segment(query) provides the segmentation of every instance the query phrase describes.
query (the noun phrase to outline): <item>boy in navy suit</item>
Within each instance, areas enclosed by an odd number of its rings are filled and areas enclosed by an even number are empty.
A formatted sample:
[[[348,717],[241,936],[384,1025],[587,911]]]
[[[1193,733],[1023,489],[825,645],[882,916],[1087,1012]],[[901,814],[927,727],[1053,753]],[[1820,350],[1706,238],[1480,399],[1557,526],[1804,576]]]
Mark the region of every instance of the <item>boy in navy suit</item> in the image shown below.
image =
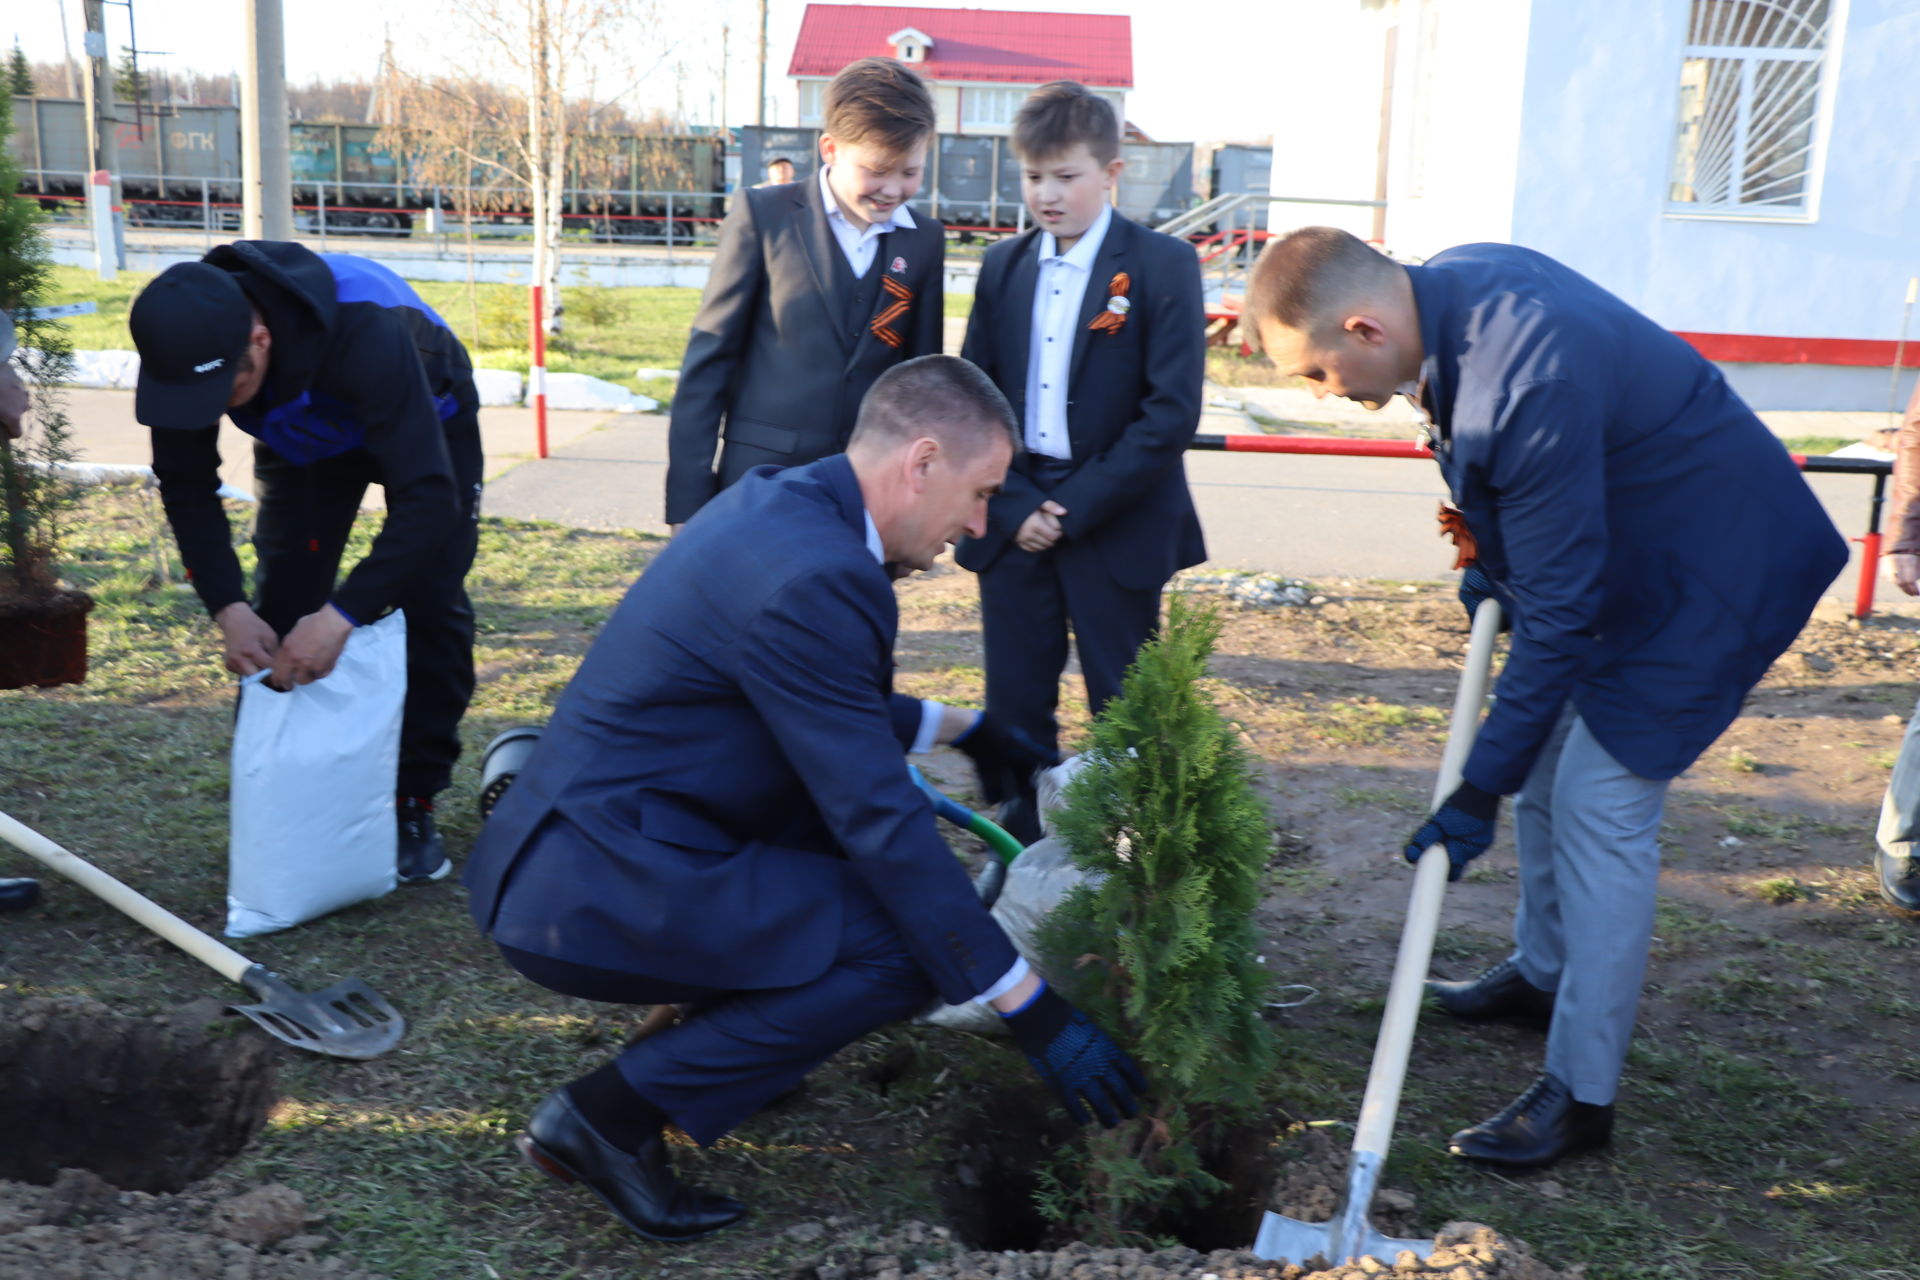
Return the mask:
[[[930,93],[915,72],[887,58],[866,58],[845,67],[826,88],[820,170],[801,181],[756,187],[736,199],[722,229],[705,294],[688,342],[670,418],[665,519],[676,530],[718,492],[758,465],[798,466],[845,449],[863,396],[882,372],[909,358],[942,352],[944,228],[907,207],[920,190],[937,118]]]
[[[1057,742],[1055,711],[1071,628],[1093,713],[1118,694],[1124,672],[1158,623],[1162,587],[1173,574],[1206,558],[1202,535],[1185,480],[1183,456],[1201,416],[1205,337],[1199,265],[1190,245],[1133,224],[1111,206],[1121,167],[1119,122],[1108,103],[1080,84],[1061,80],[1037,89],[1016,115],[1011,143],[1023,166],[1023,194],[1035,227],[990,249],[983,262],[963,354],[991,376],[1019,413],[1026,445],[990,506],[987,532],[960,543],[955,558],[979,575],[986,659],[986,699],[990,714],[1048,748]],[[1000,812],[1002,824],[1029,843],[1039,835],[1031,785]]]

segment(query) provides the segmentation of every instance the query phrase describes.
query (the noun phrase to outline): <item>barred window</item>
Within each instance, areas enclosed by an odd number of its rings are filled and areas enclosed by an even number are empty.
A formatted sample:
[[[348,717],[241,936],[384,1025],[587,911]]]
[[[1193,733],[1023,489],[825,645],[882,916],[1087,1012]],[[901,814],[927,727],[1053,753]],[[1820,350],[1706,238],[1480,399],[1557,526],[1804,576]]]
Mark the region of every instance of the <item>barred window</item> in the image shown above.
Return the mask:
[[[1814,173],[1817,123],[1822,104],[1822,76],[1834,0],[1691,0],[1690,26],[1681,69],[1678,119],[1668,203],[1673,212],[1798,215],[1809,212]]]

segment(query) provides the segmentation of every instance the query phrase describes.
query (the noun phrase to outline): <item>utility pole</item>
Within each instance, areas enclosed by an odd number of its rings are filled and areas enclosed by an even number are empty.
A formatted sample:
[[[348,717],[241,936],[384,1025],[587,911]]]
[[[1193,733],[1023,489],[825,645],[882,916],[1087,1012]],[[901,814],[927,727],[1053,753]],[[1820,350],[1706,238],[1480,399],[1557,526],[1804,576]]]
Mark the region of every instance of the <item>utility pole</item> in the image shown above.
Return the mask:
[[[54,0],[60,19],[63,49],[66,97],[75,98],[81,96],[76,81],[75,66],[70,43],[66,10],[66,0]]]
[[[728,106],[727,96],[728,74],[728,56],[730,25],[722,24],[722,54],[720,70],[720,86],[718,122],[721,134],[725,135]]]
[[[284,27],[281,0],[246,0],[247,59],[243,67],[242,109],[243,235],[253,239],[290,240],[293,236],[289,125],[285,83]]]
[[[82,46],[89,64],[84,83],[89,163],[88,203],[95,239],[98,271],[102,279],[112,279],[124,264],[124,238],[121,226],[122,190],[118,172],[116,103],[104,21],[104,0],[83,0],[84,33]]]
[[[768,0],[760,0],[759,7],[760,19],[758,53],[758,94],[756,108],[756,123],[762,126],[766,125],[767,83]]]

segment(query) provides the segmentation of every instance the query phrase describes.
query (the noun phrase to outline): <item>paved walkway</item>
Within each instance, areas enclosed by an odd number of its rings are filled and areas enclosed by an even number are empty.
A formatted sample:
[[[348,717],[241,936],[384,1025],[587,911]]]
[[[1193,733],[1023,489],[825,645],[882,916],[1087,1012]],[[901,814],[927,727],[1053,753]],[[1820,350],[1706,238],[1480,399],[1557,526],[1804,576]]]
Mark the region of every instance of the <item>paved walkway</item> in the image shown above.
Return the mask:
[[[1322,580],[1344,577],[1429,580],[1445,576],[1452,557],[1435,533],[1434,511],[1445,490],[1433,464],[1414,460],[1195,452],[1186,463],[1213,565]],[[662,534],[667,419],[659,414],[550,413],[550,458],[532,460],[532,411],[521,407],[482,410],[488,482],[483,510],[495,516]],[[131,392],[70,391],[69,404],[84,460],[109,463],[149,461],[148,433],[132,421]],[[1854,475],[1814,475],[1808,479],[1841,530],[1852,538],[1864,531],[1871,481]],[[229,424],[222,431],[223,476],[243,490],[251,486],[249,441]],[[1234,433],[1255,429],[1237,409],[1214,408],[1200,425],[1203,432]],[[1835,593],[1851,601],[1857,569],[1857,561],[1835,582]],[[1300,415],[1319,410],[1313,421],[1325,421],[1342,407],[1309,400]],[[1883,583],[1879,599],[1891,606],[1897,593]],[[1296,406],[1270,399],[1269,410]],[[377,489],[367,505],[380,506]]]

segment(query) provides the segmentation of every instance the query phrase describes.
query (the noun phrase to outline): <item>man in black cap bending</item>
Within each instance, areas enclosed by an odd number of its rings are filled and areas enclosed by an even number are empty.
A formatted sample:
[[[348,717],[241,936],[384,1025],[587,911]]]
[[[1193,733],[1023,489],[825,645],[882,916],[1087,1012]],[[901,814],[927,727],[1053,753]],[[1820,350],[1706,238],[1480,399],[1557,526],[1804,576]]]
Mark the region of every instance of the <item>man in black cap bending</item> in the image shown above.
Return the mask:
[[[473,612],[463,584],[475,552],[482,467],[476,392],[468,353],[443,320],[399,277],[379,264],[345,255],[318,255],[294,243],[242,240],[165,271],[135,300],[129,324],[141,358],[135,416],[153,429],[154,471],[189,576],[222,633],[227,668],[240,675],[271,669],[270,683],[282,688],[322,678],[332,670],[352,630],[399,608],[406,613],[408,680],[397,777],[398,875],[407,883],[440,879],[450,866],[432,818],[432,798],[447,786],[459,750],[458,725],[473,691]],[[255,440],[257,600],[249,604],[219,493],[218,421],[223,412]],[[387,515],[367,554],[336,584],[340,558],[368,484],[383,485]]]

